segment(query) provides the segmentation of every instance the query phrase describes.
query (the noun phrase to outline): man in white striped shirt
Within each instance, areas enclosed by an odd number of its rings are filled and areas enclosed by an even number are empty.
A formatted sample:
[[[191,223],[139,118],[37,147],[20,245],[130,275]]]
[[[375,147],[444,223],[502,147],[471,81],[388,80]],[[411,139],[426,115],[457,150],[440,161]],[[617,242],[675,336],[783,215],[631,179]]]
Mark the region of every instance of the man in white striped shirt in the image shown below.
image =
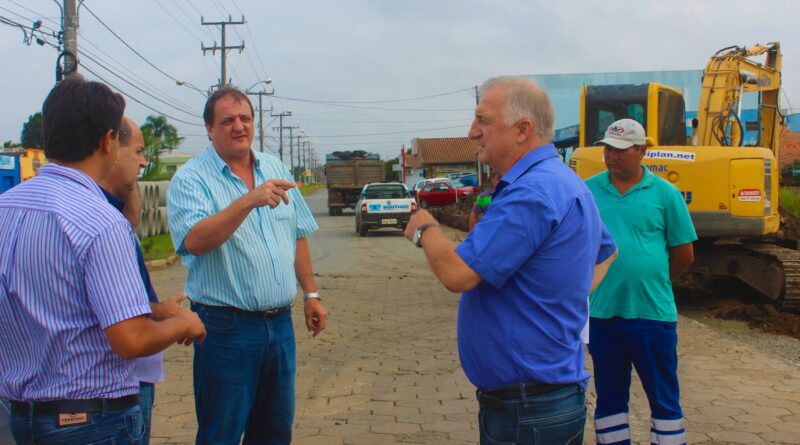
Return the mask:
[[[205,337],[204,327],[196,315],[186,310],[165,321],[156,323],[148,316],[151,312],[136,262],[134,244],[137,240],[124,216],[108,204],[97,183],[109,172],[116,159],[124,99],[103,84],[70,78],[56,85],[45,100],[43,111],[45,153],[50,162],[41,167],[36,177],[0,195],[0,306],[0,398],[11,399],[11,429],[19,445],[39,443],[92,443],[143,444],[144,427],[137,399],[139,384],[132,359],[153,354],[180,340],[187,344]]]
[[[169,188],[167,201],[170,229],[174,244],[187,269],[186,291],[194,309],[209,329],[206,343],[195,347],[194,366],[195,403],[198,422],[197,444],[239,444],[244,434],[243,444],[287,444],[291,442],[295,391],[295,340],[290,308],[294,300],[298,282],[305,293],[304,312],[307,329],[315,336],[326,327],[327,313],[321,304],[314,280],[307,237],[318,228],[310,210],[297,189],[286,166],[274,156],[252,151],[253,129],[253,108],[246,94],[234,88],[223,88],[216,91],[206,102],[204,118],[211,145],[205,152],[190,161],[176,173]]]

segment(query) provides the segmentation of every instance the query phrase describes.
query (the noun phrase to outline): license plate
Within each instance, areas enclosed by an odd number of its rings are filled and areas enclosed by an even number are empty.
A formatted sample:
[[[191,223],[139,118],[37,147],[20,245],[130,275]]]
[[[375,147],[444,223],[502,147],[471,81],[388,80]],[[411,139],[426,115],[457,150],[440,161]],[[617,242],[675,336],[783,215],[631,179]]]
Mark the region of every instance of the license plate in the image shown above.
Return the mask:
[[[397,224],[397,219],[382,219],[381,222],[381,224],[388,225],[393,224]]]

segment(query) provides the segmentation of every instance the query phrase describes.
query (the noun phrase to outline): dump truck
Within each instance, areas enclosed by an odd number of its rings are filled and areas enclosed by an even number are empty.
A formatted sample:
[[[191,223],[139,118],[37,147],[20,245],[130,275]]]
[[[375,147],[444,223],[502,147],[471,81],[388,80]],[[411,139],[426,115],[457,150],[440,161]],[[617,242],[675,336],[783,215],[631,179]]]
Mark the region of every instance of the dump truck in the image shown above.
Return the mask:
[[[363,151],[339,151],[326,155],[326,179],[328,191],[328,211],[330,216],[341,215],[345,208],[355,209],[361,190],[366,184],[384,181],[384,163],[377,154]]]
[[[735,277],[774,302],[784,311],[800,313],[800,251],[775,237],[780,225],[779,204],[779,133],[782,120],[778,100],[781,83],[781,51],[777,42],[745,48],[736,46],[724,48],[711,57],[704,72],[698,108],[697,146],[689,145],[685,138],[684,103],[680,91],[658,84],[585,86],[581,99],[580,148],[574,153],[570,166],[584,179],[604,171],[603,146],[591,146],[593,141],[599,140],[609,123],[622,118],[635,119],[645,126],[650,143],[643,164],[653,172],[676,186],[684,196],[699,239],[695,244],[695,262],[689,272],[705,275]],[[744,144],[744,126],[739,116],[742,93],[758,93],[757,141],[749,147]]]

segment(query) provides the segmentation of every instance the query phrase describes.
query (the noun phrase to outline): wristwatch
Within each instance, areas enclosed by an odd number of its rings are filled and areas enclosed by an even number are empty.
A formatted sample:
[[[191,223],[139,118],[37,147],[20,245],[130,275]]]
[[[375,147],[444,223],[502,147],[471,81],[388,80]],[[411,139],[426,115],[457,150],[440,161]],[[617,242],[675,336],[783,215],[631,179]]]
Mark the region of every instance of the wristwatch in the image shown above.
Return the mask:
[[[435,223],[428,223],[420,226],[415,229],[413,236],[412,242],[418,247],[422,247],[421,240],[422,235],[424,231],[431,227],[439,225]]]
[[[318,291],[313,291],[315,292],[309,292],[304,294],[303,301],[305,302],[311,299],[315,299],[316,300],[321,301],[321,297]]]

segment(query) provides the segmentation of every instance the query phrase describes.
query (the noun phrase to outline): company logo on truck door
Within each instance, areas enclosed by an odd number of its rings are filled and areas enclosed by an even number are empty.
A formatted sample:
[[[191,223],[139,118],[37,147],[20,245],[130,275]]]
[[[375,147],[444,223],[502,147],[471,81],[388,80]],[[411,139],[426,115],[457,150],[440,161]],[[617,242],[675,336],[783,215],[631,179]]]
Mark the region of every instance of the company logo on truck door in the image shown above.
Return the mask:
[[[738,200],[744,202],[756,202],[761,201],[762,193],[761,189],[740,189],[738,195]]]

